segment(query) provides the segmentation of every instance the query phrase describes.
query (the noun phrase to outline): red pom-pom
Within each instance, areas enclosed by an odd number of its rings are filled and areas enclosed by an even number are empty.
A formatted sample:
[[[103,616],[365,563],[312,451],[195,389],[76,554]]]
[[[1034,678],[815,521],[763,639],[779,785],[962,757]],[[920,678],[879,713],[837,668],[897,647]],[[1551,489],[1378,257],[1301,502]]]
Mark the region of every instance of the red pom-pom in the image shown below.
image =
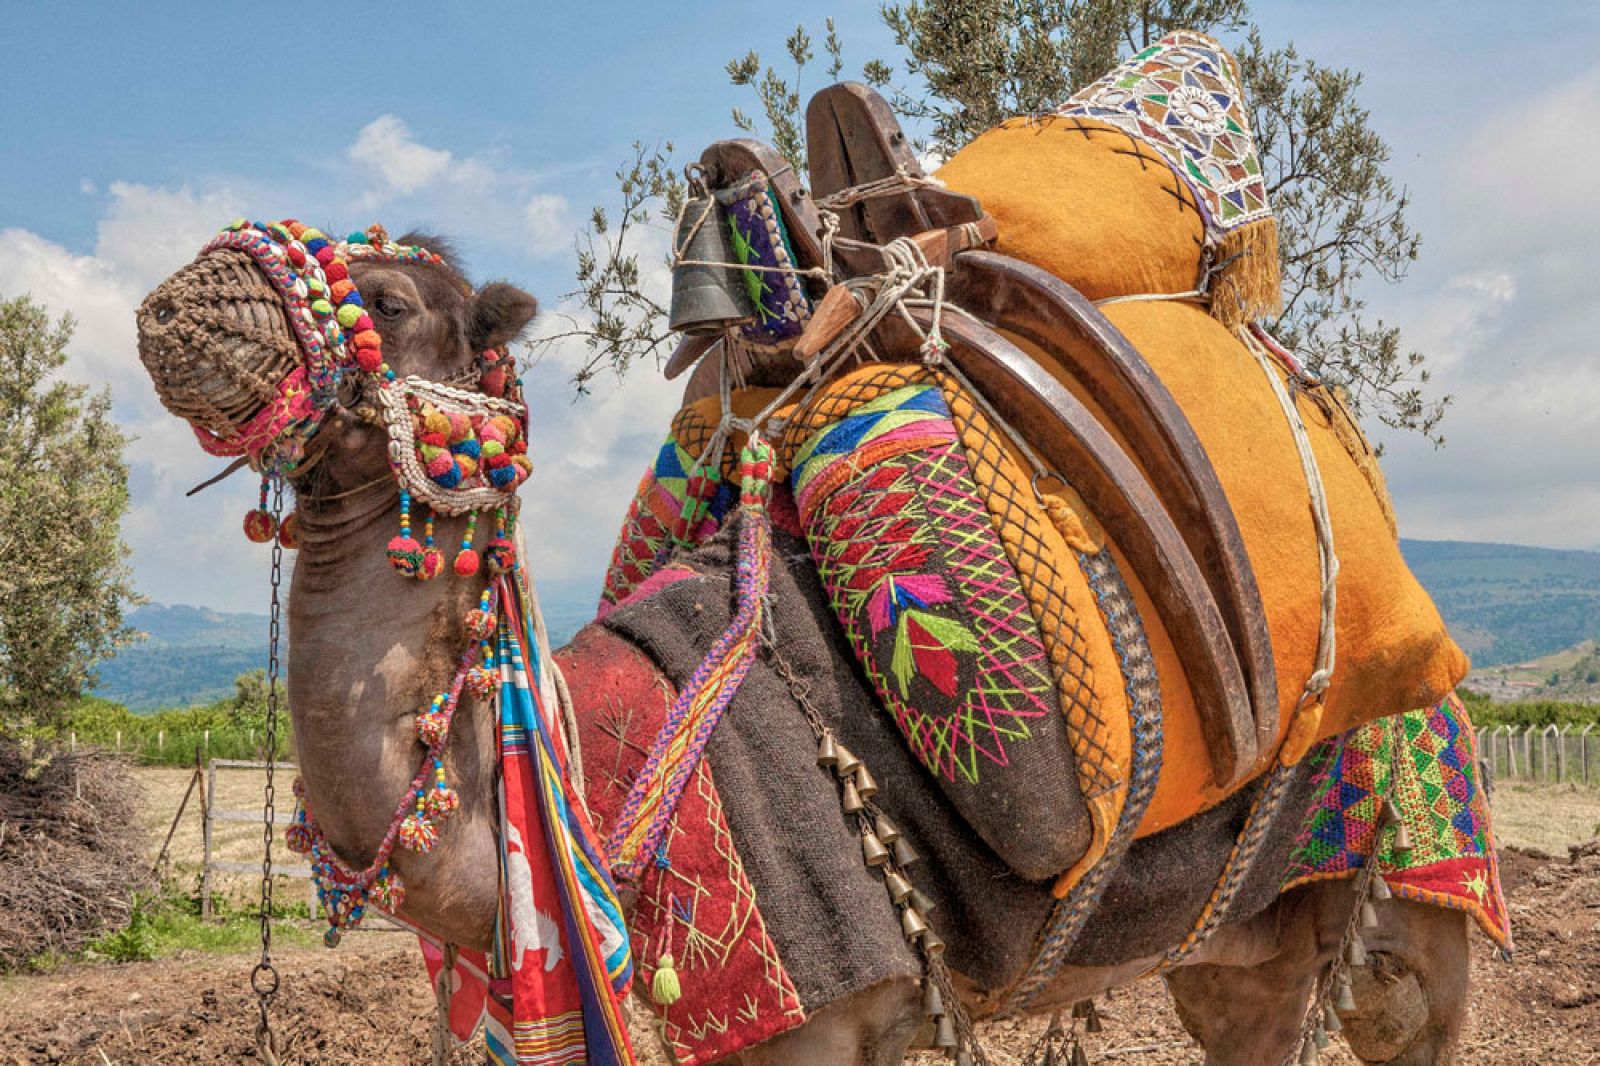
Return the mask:
[[[424,552],[421,544],[414,538],[408,535],[400,535],[391,539],[387,546],[386,554],[393,567],[404,576],[415,577],[420,573],[423,565]]]
[[[298,511],[294,511],[284,518],[277,531],[277,538],[280,545],[285,549],[294,550],[299,547],[298,534]]]
[[[286,248],[287,257],[292,265],[297,268],[303,267],[306,260],[306,255],[302,248],[290,246]]]
[[[384,361],[380,349],[367,347],[369,348],[357,348],[356,353],[356,360],[359,367],[365,372],[376,373]]]
[[[430,477],[437,478],[449,472],[455,465],[455,458],[448,452],[441,452],[426,464],[425,469]]]
[[[441,551],[435,548],[424,548],[422,567],[418,575],[419,580],[430,580],[440,574],[444,567],[444,557]]]
[[[349,274],[348,269],[345,263],[341,261],[336,261],[327,265],[325,269],[325,275],[327,280],[332,283],[348,279]]]
[[[277,524],[275,519],[268,511],[258,508],[248,512],[244,518],[243,527],[246,537],[254,543],[266,543],[272,540],[277,533]]]
[[[494,634],[497,628],[497,619],[493,613],[480,609],[473,609],[466,614],[464,621],[464,626],[470,638],[475,641],[489,640]]]
[[[456,573],[461,576],[468,577],[477,573],[480,562],[478,554],[474,549],[467,548],[460,551],[455,558],[453,566]]]
[[[487,395],[494,397],[500,397],[504,395],[507,379],[507,374],[505,368],[497,366],[484,372],[480,379],[480,389]]]
[[[320,249],[315,253],[317,261],[324,266],[332,262],[335,258],[336,254],[333,246],[329,244]]]
[[[486,547],[483,554],[484,562],[490,574],[498,575],[510,570],[515,562],[515,545],[508,537],[494,537]]]
[[[375,326],[370,316],[363,314],[357,319],[354,329],[358,334],[374,330]]]

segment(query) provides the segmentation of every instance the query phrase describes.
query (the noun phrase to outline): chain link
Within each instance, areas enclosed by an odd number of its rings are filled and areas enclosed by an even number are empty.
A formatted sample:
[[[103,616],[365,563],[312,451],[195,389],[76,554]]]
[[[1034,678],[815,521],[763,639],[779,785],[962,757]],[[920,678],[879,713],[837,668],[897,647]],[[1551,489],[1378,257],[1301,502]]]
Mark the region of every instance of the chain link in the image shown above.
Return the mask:
[[[259,921],[261,950],[260,959],[250,975],[250,985],[257,998],[260,1012],[256,1035],[259,1055],[268,1066],[277,1066],[276,1037],[271,1026],[269,1011],[281,979],[271,960],[271,927],[274,881],[272,867],[272,848],[275,829],[275,770],[279,692],[281,629],[281,589],[283,546],[275,536],[271,546],[269,653],[267,676],[267,704],[265,728],[266,762],[262,827],[263,851]],[[275,529],[282,519],[283,480],[275,478],[271,509]]]

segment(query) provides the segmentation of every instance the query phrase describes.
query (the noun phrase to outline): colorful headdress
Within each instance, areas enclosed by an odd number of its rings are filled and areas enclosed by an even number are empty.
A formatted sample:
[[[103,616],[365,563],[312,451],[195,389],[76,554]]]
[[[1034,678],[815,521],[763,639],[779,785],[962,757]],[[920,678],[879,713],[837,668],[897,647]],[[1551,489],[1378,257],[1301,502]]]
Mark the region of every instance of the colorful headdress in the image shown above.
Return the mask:
[[[1237,64],[1215,40],[1188,30],[1169,35],[1078,92],[1057,113],[1096,120],[1119,128],[1158,152],[1194,193],[1203,214],[1214,263],[1221,265],[1211,283],[1214,315],[1231,326],[1276,313],[1281,301],[1276,227],[1246,111]]]

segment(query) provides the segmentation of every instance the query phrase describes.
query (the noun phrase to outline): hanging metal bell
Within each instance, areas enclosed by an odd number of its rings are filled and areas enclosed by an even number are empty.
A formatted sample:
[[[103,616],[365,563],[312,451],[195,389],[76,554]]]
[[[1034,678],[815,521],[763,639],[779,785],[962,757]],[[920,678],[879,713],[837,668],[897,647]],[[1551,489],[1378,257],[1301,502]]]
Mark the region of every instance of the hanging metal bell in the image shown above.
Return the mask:
[[[1083,1049],[1080,1043],[1074,1042],[1071,1054],[1071,1066],[1089,1066],[1089,1061],[1086,1053]]]
[[[1364,900],[1361,905],[1361,923],[1362,927],[1367,929],[1376,928],[1378,924],[1377,916],[1375,909],[1369,900]]]
[[[816,761],[819,766],[830,767],[836,765],[838,761],[838,754],[835,740],[831,731],[825,731],[819,743]]]
[[[1085,1032],[1092,1034],[1100,1033],[1104,1028],[1098,1011],[1091,1000],[1088,1005],[1088,1009],[1085,1016]]]
[[[1371,881],[1370,890],[1370,898],[1375,901],[1386,901],[1392,898],[1392,893],[1386,882],[1381,875],[1375,875]]]
[[[918,861],[919,856],[906,839],[902,836],[896,839],[892,845],[894,861],[899,867],[906,867]]]
[[[1329,1034],[1319,1025],[1313,1032],[1313,1041],[1317,1049],[1325,1049],[1329,1043]]]
[[[843,745],[835,743],[836,760],[834,767],[834,772],[839,778],[844,779],[850,778],[861,765],[860,760]]]
[[[898,904],[907,899],[915,889],[898,871],[890,870],[885,873],[885,886],[893,902]]]
[[[888,817],[880,814],[875,821],[875,829],[880,839],[886,844],[893,844],[900,835],[900,831]]]
[[[1401,821],[1401,812],[1391,798],[1385,798],[1382,809],[1381,818],[1382,825],[1386,826]]]
[[[1342,1030],[1342,1023],[1337,1012],[1331,1004],[1325,1004],[1323,1011],[1323,1029],[1330,1033],[1335,1033]]]
[[[1301,1048],[1299,1058],[1300,1066],[1315,1066],[1320,1057],[1318,1048],[1313,1040],[1307,1038]]]
[[[1347,962],[1350,967],[1361,967],[1367,965],[1367,954],[1364,943],[1359,935],[1353,935],[1350,940],[1347,947]]]
[[[909,903],[925,915],[933,912],[936,908],[935,902],[920,890],[913,888],[909,898]]]
[[[864,863],[870,867],[882,866],[889,861],[889,851],[872,831],[868,830],[861,836]]]
[[[958,1052],[956,1059],[956,1066],[974,1066],[974,1062],[970,1053],[964,1049]]]
[[[1352,985],[1347,977],[1342,976],[1337,983],[1335,1005],[1335,1009],[1344,1013],[1351,1013],[1357,1011],[1357,1005],[1353,993]]]
[[[673,268],[669,323],[671,329],[694,335],[716,334],[752,319],[753,311],[738,267],[693,264],[737,264],[723,210],[710,195],[694,196],[688,201],[675,233],[673,245],[682,261]]]
[[[859,794],[864,798],[869,798],[878,793],[879,789],[876,782],[864,764],[858,767],[855,776],[855,781]]]
[[[902,930],[907,939],[915,939],[920,937],[928,931],[928,927],[921,914],[913,907],[905,907],[901,913]]]
[[[1392,844],[1393,851],[1397,854],[1404,854],[1410,852],[1413,846],[1408,826],[1402,821],[1396,828]]]
[[[958,1042],[953,1024],[948,1015],[941,1015],[937,1023],[934,1043],[936,1048],[947,1049],[956,1047]]]
[[[924,983],[923,1011],[926,1016],[939,1016],[945,1014],[945,1008],[941,992],[937,984],[929,978]]]
[[[936,956],[942,954],[946,947],[946,943],[930,925],[922,938],[922,946],[925,953],[930,956]]]
[[[843,811],[848,814],[858,813],[864,810],[864,804],[853,781],[848,780],[845,782],[841,804]]]

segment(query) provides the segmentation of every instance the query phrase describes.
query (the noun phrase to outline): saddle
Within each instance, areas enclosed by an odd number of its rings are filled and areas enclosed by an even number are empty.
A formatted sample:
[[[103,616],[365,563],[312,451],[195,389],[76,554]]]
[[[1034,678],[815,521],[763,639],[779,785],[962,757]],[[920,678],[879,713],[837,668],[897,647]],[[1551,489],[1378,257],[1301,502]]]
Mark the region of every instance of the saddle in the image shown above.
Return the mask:
[[[1009,122],[972,142],[930,179],[881,96],[847,82],[818,92],[807,109],[810,190],[772,149],[751,140],[717,142],[700,157],[701,176],[712,191],[759,176],[806,306],[778,339],[761,312],[735,345],[727,333],[691,332],[665,367],[669,379],[693,370],[671,440],[641,486],[608,580],[607,597],[621,598],[672,546],[707,536],[733,472],[694,469],[731,403],[742,419],[767,408],[796,380],[815,386],[772,420],[783,427],[777,462],[841,623],[885,706],[972,827],[1023,877],[1061,876],[1064,892],[1120,838],[1149,835],[1209,807],[1322,739],[1381,716],[1436,702],[1465,674],[1466,661],[1402,559],[1375,457],[1335,391],[1310,376],[1254,322],[1277,302],[1276,236],[1243,120],[1225,113],[1186,127],[1173,102],[1206,67],[1173,70],[1147,56],[1083,92],[1057,115]],[[868,313],[872,291],[906,260],[942,269],[943,299],[908,300],[864,333],[858,365],[818,380],[817,357]],[[1089,823],[1092,832],[1043,838],[1019,830],[1017,812]],[[1040,787],[1061,759],[1077,787]],[[697,496],[697,531],[679,520]]]

